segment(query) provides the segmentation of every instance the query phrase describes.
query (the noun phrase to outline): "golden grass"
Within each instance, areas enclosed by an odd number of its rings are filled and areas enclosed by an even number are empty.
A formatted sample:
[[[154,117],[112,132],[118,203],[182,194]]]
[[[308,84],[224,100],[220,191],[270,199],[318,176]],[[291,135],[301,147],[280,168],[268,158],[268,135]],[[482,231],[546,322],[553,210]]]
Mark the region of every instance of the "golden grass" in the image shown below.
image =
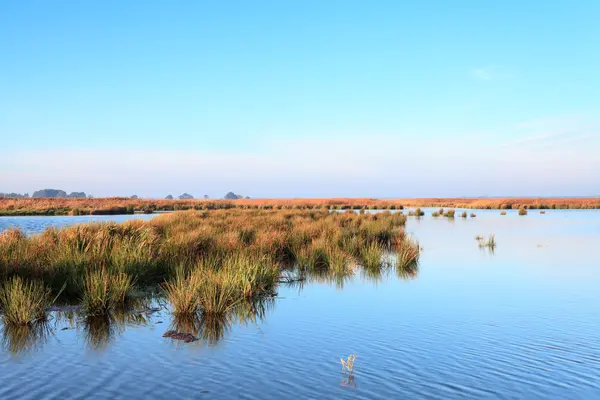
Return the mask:
[[[17,325],[28,325],[40,320],[45,320],[47,309],[52,303],[51,291],[41,281],[29,281],[17,276],[15,276],[2,283],[0,287],[0,308],[2,311],[3,319],[6,324]]]
[[[406,217],[399,213],[384,212],[376,214],[340,213],[327,210],[251,210],[237,208],[225,210],[183,211],[161,216],[149,221],[134,220],[123,223],[97,223],[47,230],[41,234],[28,237],[17,230],[10,230],[0,234],[0,282],[15,276],[44,281],[55,293],[66,284],[65,295],[82,299],[87,315],[103,315],[124,304],[135,280],[137,286],[162,285],[176,313],[188,314],[198,312],[217,315],[226,312],[238,303],[274,293],[282,271],[294,265],[305,273],[340,282],[353,275],[353,267],[359,259],[366,260],[366,267],[375,270],[382,266],[381,259],[383,252],[402,241]]]
[[[0,215],[78,215],[101,214],[123,214],[137,212],[147,212],[189,210],[207,210],[236,208],[293,209],[318,209],[322,208],[337,209],[401,209],[405,207],[437,207],[483,209],[516,209],[523,207],[530,209],[600,209],[600,198],[459,198],[414,198],[394,199],[354,198],[241,199],[237,200],[169,200],[135,199],[114,197],[114,198],[80,199],[35,199],[31,198],[23,199],[0,198]]]
[[[87,273],[84,279],[83,299],[83,309],[88,316],[93,316],[104,315],[119,307],[124,307],[133,285],[132,278],[124,273],[115,273],[111,274],[103,269],[98,271]]]

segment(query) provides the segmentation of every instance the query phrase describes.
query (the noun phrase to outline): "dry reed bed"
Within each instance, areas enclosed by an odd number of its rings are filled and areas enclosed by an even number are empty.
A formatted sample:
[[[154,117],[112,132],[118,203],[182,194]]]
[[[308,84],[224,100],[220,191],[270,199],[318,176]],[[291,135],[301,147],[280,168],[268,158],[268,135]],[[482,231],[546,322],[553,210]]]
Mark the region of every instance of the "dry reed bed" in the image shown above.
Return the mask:
[[[208,210],[238,208],[315,209],[325,208],[332,209],[401,209],[405,207],[433,207],[487,209],[517,209],[521,208],[536,209],[600,209],[600,198],[491,198],[487,199],[467,198],[427,198],[382,200],[369,198],[334,198],[312,199],[251,199],[227,200],[164,200],[116,198],[80,199],[69,199],[65,198],[53,199],[14,199],[0,198],[0,215],[90,215],[124,214],[138,212],[147,212],[187,210]]]
[[[54,295],[59,293],[81,299],[89,315],[104,314],[125,304],[135,283],[139,286],[162,284],[176,313],[192,314],[200,311],[208,315],[223,315],[242,302],[266,294],[273,294],[282,272],[291,265],[306,273],[341,277],[351,275],[358,264],[372,271],[382,267],[382,254],[387,251],[398,251],[398,268],[414,271],[418,260],[418,245],[404,235],[405,216],[399,213],[358,214],[353,212],[331,213],[326,210],[257,210],[232,209],[208,211],[184,211],[158,217],[148,221],[133,220],[123,223],[97,223],[74,226],[62,229],[49,229],[38,235],[28,237],[18,230],[10,230],[0,234],[0,283],[5,283],[20,277],[32,282],[41,282]],[[1,307],[7,309],[6,301]],[[17,290],[7,286],[7,290]]]

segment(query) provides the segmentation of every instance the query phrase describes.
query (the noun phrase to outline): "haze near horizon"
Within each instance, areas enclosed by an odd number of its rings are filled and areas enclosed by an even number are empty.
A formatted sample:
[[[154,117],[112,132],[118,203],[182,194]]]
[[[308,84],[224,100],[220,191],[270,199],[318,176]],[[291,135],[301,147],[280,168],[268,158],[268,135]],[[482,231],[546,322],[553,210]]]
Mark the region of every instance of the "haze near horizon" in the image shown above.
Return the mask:
[[[0,192],[30,192],[45,188],[84,191],[98,197],[111,195],[155,197],[185,193],[218,197],[230,191],[253,197],[337,197],[592,196],[600,194],[600,82],[597,78],[600,2],[559,3],[507,1],[503,2],[291,1],[157,2],[5,1],[0,8],[0,137]]]

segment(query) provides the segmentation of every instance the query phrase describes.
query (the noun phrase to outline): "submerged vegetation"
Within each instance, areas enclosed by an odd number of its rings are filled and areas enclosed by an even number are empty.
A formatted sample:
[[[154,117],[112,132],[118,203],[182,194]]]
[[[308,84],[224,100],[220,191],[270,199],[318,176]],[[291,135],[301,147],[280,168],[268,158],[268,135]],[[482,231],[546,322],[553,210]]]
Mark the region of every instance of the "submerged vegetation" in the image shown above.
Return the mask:
[[[176,315],[200,314],[206,319],[220,317],[257,298],[276,295],[276,286],[285,272],[291,270],[341,283],[355,272],[356,265],[375,272],[387,266],[384,255],[397,253],[400,268],[415,264],[419,255],[418,244],[406,238],[403,227],[407,218],[400,213],[359,214],[354,212],[332,213],[327,210],[231,210],[184,211],[158,217],[149,221],[133,220],[122,223],[95,223],[59,229],[49,229],[38,235],[27,236],[18,230],[9,230],[0,234],[0,281],[3,293],[11,293],[0,300],[4,318],[27,322],[40,318],[49,304],[50,296],[62,293],[62,300],[79,299],[87,316],[102,316],[125,307],[135,288],[161,285]],[[23,315],[9,316],[16,307]]]

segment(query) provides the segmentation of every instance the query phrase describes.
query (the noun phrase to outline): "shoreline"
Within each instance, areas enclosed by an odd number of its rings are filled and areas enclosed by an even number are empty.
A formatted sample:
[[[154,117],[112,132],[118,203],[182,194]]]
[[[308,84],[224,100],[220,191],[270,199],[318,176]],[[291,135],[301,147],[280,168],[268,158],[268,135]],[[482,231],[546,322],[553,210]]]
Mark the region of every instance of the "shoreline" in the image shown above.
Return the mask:
[[[317,198],[269,199],[209,200],[201,199],[173,200],[135,199],[114,197],[112,198],[76,199],[64,198],[30,198],[24,199],[0,198],[0,216],[32,216],[129,215],[139,213],[149,214],[185,210],[212,210],[238,208],[247,209],[335,209],[339,210],[354,209],[392,210],[413,207],[430,207],[476,209],[495,209],[502,210],[523,208],[530,209],[600,209],[600,197],[547,198],[533,197],[511,198],[409,198],[387,199],[361,198]]]

